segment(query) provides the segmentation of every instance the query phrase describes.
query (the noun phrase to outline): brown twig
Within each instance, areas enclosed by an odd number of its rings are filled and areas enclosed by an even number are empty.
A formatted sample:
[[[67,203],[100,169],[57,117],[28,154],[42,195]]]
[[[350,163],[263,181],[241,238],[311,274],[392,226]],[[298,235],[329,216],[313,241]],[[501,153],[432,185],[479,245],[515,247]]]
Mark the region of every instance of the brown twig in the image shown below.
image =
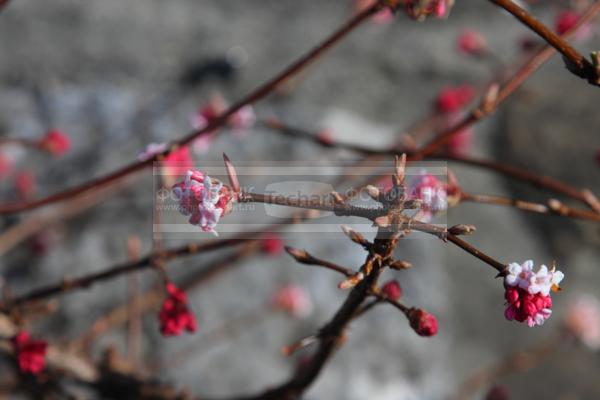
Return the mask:
[[[563,204],[554,199],[549,200],[547,204],[543,204],[504,197],[500,196],[480,194],[473,194],[462,192],[461,197],[461,201],[508,206],[522,210],[535,213],[556,215],[566,217],[600,222],[600,214],[593,211],[574,209]]]
[[[119,178],[149,167],[155,162],[161,161],[172,152],[183,146],[190,144],[193,140],[204,134],[214,131],[225,124],[231,116],[243,107],[261,100],[282,84],[313,62],[334,46],[375,13],[381,9],[382,5],[377,2],[366,9],[354,16],[320,44],[286,68],[280,73],[231,106],[201,130],[195,131],[176,141],[165,151],[145,161],[133,163],[116,171],[102,177],[91,180],[80,185],[39,199],[23,202],[0,204],[0,214],[10,214],[29,210],[65,200],[85,192],[95,187],[109,185]]]
[[[532,30],[553,47],[557,51],[562,54],[567,64],[567,68],[576,75],[587,80],[592,84],[598,86],[600,83],[598,73],[591,63],[567,42],[560,36],[556,34],[550,29],[522,8],[516,3],[510,0],[489,0],[507,11]],[[599,7],[600,4],[597,2],[590,7]]]

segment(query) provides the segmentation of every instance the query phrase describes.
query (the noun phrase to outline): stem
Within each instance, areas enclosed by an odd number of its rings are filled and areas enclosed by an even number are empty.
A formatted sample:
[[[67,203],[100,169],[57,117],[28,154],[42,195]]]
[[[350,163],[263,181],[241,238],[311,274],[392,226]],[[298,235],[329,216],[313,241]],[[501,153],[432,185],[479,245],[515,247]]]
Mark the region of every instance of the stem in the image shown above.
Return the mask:
[[[363,207],[344,204],[333,204],[328,202],[324,202],[320,200],[306,200],[291,198],[287,198],[282,195],[270,195],[250,193],[245,192],[239,194],[238,201],[242,203],[250,202],[259,203],[271,204],[283,206],[332,212],[338,216],[351,216],[368,218],[372,220],[387,213],[386,209],[382,207]]]
[[[600,214],[593,211],[581,210],[571,208],[561,203],[559,207],[555,210],[547,205],[543,204],[526,201],[499,196],[479,194],[472,194],[463,192],[461,195],[461,201],[467,201],[485,204],[490,204],[514,207],[526,211],[544,214],[550,214],[573,218],[600,222]]]

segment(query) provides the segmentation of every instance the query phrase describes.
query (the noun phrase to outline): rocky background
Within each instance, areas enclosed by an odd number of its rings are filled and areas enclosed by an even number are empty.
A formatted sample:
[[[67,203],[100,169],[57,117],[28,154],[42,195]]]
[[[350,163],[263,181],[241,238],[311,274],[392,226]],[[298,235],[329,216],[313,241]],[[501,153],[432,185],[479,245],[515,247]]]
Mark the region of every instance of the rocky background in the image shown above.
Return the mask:
[[[0,125],[4,134],[14,137],[37,137],[51,125],[70,133],[74,147],[66,157],[52,161],[45,155],[9,149],[19,165],[36,173],[40,194],[55,192],[130,163],[148,142],[168,141],[190,131],[189,116],[217,90],[233,101],[241,97],[326,36],[352,12],[352,1],[232,0],[107,0],[91,2],[15,0],[0,16]],[[566,274],[565,291],[555,297],[555,314],[544,327],[532,329],[503,319],[503,287],[490,268],[454,247],[432,239],[408,240],[398,248],[398,258],[410,260],[416,268],[398,274],[407,304],[422,306],[440,317],[440,333],[430,340],[416,337],[403,316],[383,306],[352,325],[348,341],[307,394],[306,399],[452,399],[460,383],[473,372],[497,362],[511,352],[526,349],[558,334],[562,312],[572,297],[584,292],[599,293],[599,226],[493,206],[467,204],[448,212],[448,223],[474,223],[479,231],[468,240],[501,261],[520,261],[531,258],[540,264],[556,260]],[[456,51],[455,38],[463,28],[474,28],[485,34],[498,58],[508,63],[520,54],[516,40],[528,34],[527,30],[488,2],[458,1],[448,21],[417,23],[402,17],[387,25],[366,24],[299,78],[290,96],[273,96],[256,106],[260,116],[274,115],[308,129],[331,128],[339,140],[383,147],[392,140],[392,134],[429,114],[436,93],[446,85],[487,82],[491,64],[466,58]],[[258,391],[287,377],[299,359],[281,357],[279,348],[313,332],[330,318],[346,295],[335,287],[339,278],[328,272],[305,268],[284,255],[276,258],[253,257],[188,293],[202,329],[196,335],[165,339],[159,335],[155,315],[144,317],[140,372],[157,371],[163,380],[200,396],[224,396]],[[558,57],[553,58],[491,118],[476,126],[475,153],[530,168],[599,192],[600,170],[593,157],[600,146],[600,92],[565,71]],[[51,246],[43,255],[32,250],[33,236],[8,251],[1,260],[2,276],[15,292],[101,269],[127,258],[125,241],[129,235],[140,235],[144,253],[150,249],[152,237],[152,181],[148,173],[130,180],[126,188],[66,222],[53,224],[41,231]],[[514,398],[583,399],[600,398],[600,357],[584,348],[565,343],[533,370],[497,380],[508,387]],[[37,322],[32,330],[56,342],[79,337],[97,317],[126,299],[127,279],[123,278],[60,298],[60,311]],[[351,153],[329,151],[258,128],[242,139],[222,134],[209,153],[198,157],[198,162],[219,161],[223,150],[234,160],[257,161],[353,159]],[[310,235],[286,235],[286,243],[347,266],[358,267],[364,255],[361,250],[344,239],[341,233],[313,240]],[[468,191],[544,201],[549,195],[471,168],[451,166]],[[290,281],[303,286],[311,293],[316,308],[309,318],[300,321],[262,311],[275,288]],[[168,265],[174,279],[181,282],[222,254],[183,259]],[[228,57],[237,60],[237,69],[216,68],[210,78],[190,85],[190,70]],[[240,317],[258,315],[223,341],[206,334]],[[103,336],[92,350],[96,358],[109,343],[125,349],[124,329]],[[542,19],[551,23],[556,8],[539,6],[532,9]],[[576,45],[584,52],[598,48],[598,34]],[[2,220],[5,229],[22,219],[41,214],[31,213]],[[141,277],[144,286],[156,282],[156,275],[145,271]],[[181,239],[165,236],[165,245],[181,243]],[[2,182],[5,199],[11,196],[9,183]]]

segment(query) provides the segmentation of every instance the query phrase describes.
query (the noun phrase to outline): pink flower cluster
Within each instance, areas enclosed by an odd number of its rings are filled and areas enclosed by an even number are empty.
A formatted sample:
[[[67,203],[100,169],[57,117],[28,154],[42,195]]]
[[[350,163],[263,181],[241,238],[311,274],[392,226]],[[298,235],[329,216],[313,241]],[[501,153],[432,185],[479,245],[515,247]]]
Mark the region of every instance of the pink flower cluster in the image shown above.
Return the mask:
[[[197,324],[195,316],[190,310],[188,306],[187,295],[180,289],[170,282],[166,286],[167,297],[163,303],[159,315],[160,329],[162,336],[178,336],[185,330],[193,334],[197,329]]]
[[[190,169],[184,181],[178,183],[173,186],[172,191],[179,204],[179,210],[182,215],[189,216],[189,223],[200,227],[203,231],[212,233],[218,235],[214,229],[219,221],[221,217],[225,215],[231,211],[233,198],[230,189],[220,181],[214,180],[200,171]]]
[[[44,368],[46,363],[45,358],[47,350],[47,342],[42,340],[37,340],[31,339],[29,333],[26,331],[20,331],[12,340],[12,342],[19,368],[22,373],[34,374],[35,375],[40,373]]]
[[[440,181],[436,176],[423,171],[409,186],[409,198],[414,199],[421,200],[422,204],[418,217],[416,218],[424,222],[430,222],[435,214],[442,212],[447,210],[449,202],[453,203],[454,199],[458,192],[457,184]]]
[[[563,273],[553,268],[550,270],[543,264],[536,273],[533,270],[534,263],[530,259],[521,264],[511,262],[508,266],[508,273],[505,277],[504,281],[506,305],[505,315],[506,319],[510,321],[515,320],[519,322],[526,322],[529,327],[541,325],[551,316],[552,301],[550,295],[551,290],[559,290],[559,284],[564,277]]]
[[[271,302],[272,308],[283,311],[297,318],[305,318],[313,311],[313,305],[310,296],[304,289],[296,285],[286,285],[276,290],[272,297]]]

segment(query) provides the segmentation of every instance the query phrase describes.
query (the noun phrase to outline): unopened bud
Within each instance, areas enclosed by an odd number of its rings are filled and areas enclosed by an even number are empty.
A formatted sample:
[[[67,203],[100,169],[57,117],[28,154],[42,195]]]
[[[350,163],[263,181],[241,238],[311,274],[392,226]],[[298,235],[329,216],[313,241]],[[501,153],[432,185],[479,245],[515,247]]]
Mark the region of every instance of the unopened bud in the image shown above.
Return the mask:
[[[340,204],[344,204],[344,200],[340,194],[338,192],[332,191],[330,194],[334,203],[340,205]]]
[[[403,182],[405,177],[406,159],[406,155],[404,152],[400,157],[396,156],[395,159],[395,174],[398,179],[399,183],[397,186],[399,186]]]
[[[234,193],[239,193],[241,190],[239,182],[237,175],[237,173],[233,164],[225,153],[223,153],[223,157],[226,168],[226,169],[231,187],[232,188]]]
[[[410,262],[402,260],[396,260],[389,265],[390,268],[396,270],[400,270],[412,268],[413,266]]]
[[[410,325],[416,333],[420,336],[428,337],[436,335],[438,331],[438,325],[436,317],[424,310],[420,309],[413,309],[408,310],[408,316],[410,323]]]
[[[349,237],[352,241],[359,244],[363,246],[367,246],[369,243],[361,234],[357,232],[353,229],[343,224],[341,228],[345,235]]]
[[[367,185],[365,188],[370,197],[377,201],[378,201],[380,196],[380,192],[378,188],[372,185]]]
[[[449,233],[453,234],[454,235],[469,235],[476,231],[476,227],[474,225],[458,224],[449,228]]]
[[[499,94],[500,87],[498,83],[492,83],[487,89],[484,95],[480,105],[480,110],[483,115],[487,115],[493,112],[497,106],[497,102]]]
[[[391,300],[398,301],[400,298],[402,294],[402,289],[399,283],[395,280],[390,280],[392,281],[389,281],[383,285],[381,291],[387,298]]]
[[[307,264],[312,262],[312,257],[304,250],[299,249],[287,246],[285,246],[285,251],[290,255],[297,261],[301,263]]]
[[[566,215],[568,212],[567,208],[565,207],[563,203],[556,199],[550,199],[547,204],[550,209],[554,212],[560,215]]]
[[[383,216],[376,218],[373,225],[376,226],[383,228],[390,226],[390,220],[388,216]]]
[[[355,286],[364,279],[364,275],[362,272],[358,272],[345,280],[339,283],[338,286],[339,289],[349,289],[354,287]]]

